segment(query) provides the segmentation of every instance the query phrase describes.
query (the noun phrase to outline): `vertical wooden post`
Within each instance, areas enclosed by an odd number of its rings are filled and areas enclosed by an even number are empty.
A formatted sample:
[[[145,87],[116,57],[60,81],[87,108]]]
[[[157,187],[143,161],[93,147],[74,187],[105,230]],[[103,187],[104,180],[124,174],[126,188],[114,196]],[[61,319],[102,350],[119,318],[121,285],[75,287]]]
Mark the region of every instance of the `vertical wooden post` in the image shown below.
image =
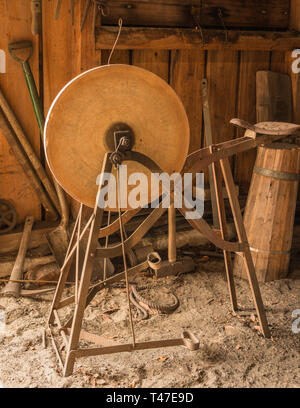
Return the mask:
[[[236,193],[233,179],[228,158],[225,158],[220,161],[222,171],[231,207],[237,232],[238,238],[240,242],[246,244],[246,246],[243,255],[248,278],[255,306],[262,331],[263,335],[268,339],[270,336],[270,332],[262,299],[255,271],[245,229],[241,212],[238,200]]]
[[[213,162],[212,165],[212,173],[214,184],[214,188],[216,195],[216,201],[220,228],[222,237],[225,241],[228,237],[227,227],[226,220],[226,215],[223,195],[222,186],[221,171],[219,162],[217,163]],[[231,306],[233,311],[237,311],[238,309],[235,287],[234,282],[232,262],[231,256],[230,252],[224,250],[223,252],[228,286],[230,298]],[[213,152],[212,145],[211,147],[211,152]]]
[[[86,248],[85,257],[83,265],[79,288],[78,301],[75,307],[74,315],[71,330],[67,351],[64,371],[64,375],[67,376],[72,374],[75,360],[72,351],[77,349],[82,325],[82,321],[86,305],[87,296],[94,265],[95,254],[98,244],[98,234],[101,227],[104,209],[98,207],[98,196],[97,194],[93,215],[94,218],[91,224],[88,241]],[[112,169],[112,164],[109,158],[110,153],[106,153],[103,163],[101,174],[106,173],[110,173]],[[98,193],[102,187],[102,176],[99,183]]]
[[[173,201],[168,209],[168,258],[170,263],[172,263],[176,262],[176,223],[175,212],[174,201]]]

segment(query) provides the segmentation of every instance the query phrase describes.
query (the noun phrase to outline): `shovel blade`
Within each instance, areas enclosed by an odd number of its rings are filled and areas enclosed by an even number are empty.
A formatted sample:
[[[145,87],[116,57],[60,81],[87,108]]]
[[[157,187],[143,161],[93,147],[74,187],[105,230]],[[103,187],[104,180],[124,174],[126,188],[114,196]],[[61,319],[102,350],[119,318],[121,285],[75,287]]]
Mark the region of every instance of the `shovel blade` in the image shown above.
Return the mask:
[[[67,232],[64,227],[58,226],[56,229],[47,234],[46,235],[47,240],[50,248],[60,268],[61,267],[62,267],[68,247],[69,243],[69,237]]]

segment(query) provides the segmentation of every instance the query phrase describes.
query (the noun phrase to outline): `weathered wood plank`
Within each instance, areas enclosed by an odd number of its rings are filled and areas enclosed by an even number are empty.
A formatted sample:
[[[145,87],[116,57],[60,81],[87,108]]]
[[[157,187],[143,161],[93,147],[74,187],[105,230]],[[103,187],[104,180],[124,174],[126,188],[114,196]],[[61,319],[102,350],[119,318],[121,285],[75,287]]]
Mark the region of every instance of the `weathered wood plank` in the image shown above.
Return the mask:
[[[130,51],[124,50],[114,50],[114,51],[112,55],[110,63],[113,64],[130,64]],[[102,51],[101,52],[101,64],[105,66],[108,62],[109,56],[111,51],[109,50],[104,50]]]
[[[62,1],[61,5],[59,18],[56,20],[54,17],[56,9],[56,1],[43,1],[43,50],[44,82],[44,98],[45,114],[47,114],[53,100],[57,94],[62,88],[67,83],[78,73],[78,59],[81,55],[81,49],[75,27],[72,27],[70,20],[69,2]],[[75,19],[79,18],[78,13],[75,13]],[[78,24],[77,20],[76,25]]]
[[[167,82],[168,82],[169,78],[168,79],[169,73],[169,52],[165,50],[154,51],[150,50],[138,50],[132,52],[132,64],[148,70],[154,73],[159,76]]]
[[[33,54],[29,62],[38,87],[39,85],[39,48],[37,39],[32,35],[29,22],[31,17],[30,2],[21,2],[17,0],[5,0],[0,2],[0,49],[3,49],[6,54],[6,73],[0,73],[0,87],[19,120],[35,151],[39,156],[40,142],[39,132],[37,127],[31,102],[22,69],[20,64],[9,56],[7,45],[11,42],[23,40],[30,40],[33,44]],[[18,222],[23,222],[26,216],[30,213],[38,220],[41,216],[41,206],[29,182],[0,129],[0,198],[10,201],[15,207],[18,214]]]
[[[94,21],[94,17],[92,12],[88,13],[85,25],[81,33],[79,29],[79,22],[81,22],[84,11],[85,5],[85,1],[80,0],[80,9],[78,6],[76,16],[78,23],[75,23],[76,30],[76,34],[77,38],[74,40],[78,42],[80,48],[80,52],[78,53],[78,57],[80,66],[77,70],[79,73],[94,67],[101,64],[101,50],[96,51],[95,42],[95,33],[93,29]],[[96,21],[100,27],[101,24],[101,17],[98,13]]]
[[[118,49],[167,49],[171,50],[176,49],[189,49],[200,48],[203,50],[221,50],[225,49],[240,50],[259,50],[263,51],[278,50],[285,51],[300,47],[300,33],[293,31],[251,31],[227,30],[227,38],[224,30],[216,30],[208,29],[203,31],[204,43],[200,34],[200,30],[189,29],[134,27],[124,27],[117,46]],[[117,33],[118,28],[109,26],[104,26],[96,28],[96,49],[110,49],[114,43]]]
[[[271,61],[271,70],[276,72],[290,75],[292,85],[293,101],[293,117],[292,121],[296,123],[300,123],[300,80],[299,73],[292,71],[292,65],[295,59],[292,56],[292,52],[281,52],[272,52]],[[298,58],[300,57],[300,53],[299,51]],[[300,67],[300,62],[297,66]]]
[[[291,29],[300,30],[300,4],[299,0],[290,0],[290,11],[289,26]]]
[[[263,70],[256,73],[256,104],[257,122],[271,121],[286,122],[290,123],[293,121],[292,104],[292,95],[291,80],[289,75],[267,70]]]
[[[291,72],[291,76],[293,92],[293,98],[294,122],[296,123],[300,123],[300,77],[299,73],[295,73]],[[290,9],[290,28],[295,30],[300,31],[300,4],[299,0],[291,0]],[[290,68],[293,61],[291,53],[287,53],[287,58],[290,62]],[[299,46],[294,48],[300,48]]]
[[[229,122],[232,118],[236,116],[236,100],[238,81],[238,53],[234,51],[209,51],[207,58],[207,70],[208,92],[208,98],[210,107],[212,127],[212,131],[215,142],[218,143],[233,139],[235,131],[233,126]]]
[[[148,0],[144,1],[136,0],[109,0],[105,2],[104,11],[103,24],[117,24],[118,18],[121,17],[126,25],[182,27],[193,27],[195,23],[192,17],[192,10],[197,13],[197,19],[202,26],[223,27],[223,23],[229,27],[272,27],[285,29],[288,25],[289,13],[289,0],[253,0],[245,6],[245,1],[241,0],[200,0]],[[220,19],[219,10],[221,10],[222,16]]]
[[[30,241],[28,247],[29,249],[37,247],[44,244],[47,244],[46,233],[53,231],[53,229],[57,227],[58,224],[53,222],[37,222],[34,226],[31,234]],[[15,232],[8,234],[4,235],[0,235],[0,254],[17,251],[19,248],[22,236],[22,231],[17,231],[19,232]]]
[[[242,51],[240,57],[239,83],[238,100],[238,117],[251,123],[256,123],[256,72],[259,70],[269,69],[270,53],[262,51],[254,52]],[[256,156],[256,149],[252,149],[236,156],[234,170],[235,180],[241,188],[243,192],[247,192],[249,188]],[[236,129],[238,138],[244,136],[244,131],[240,129]]]
[[[191,51],[189,50],[177,50],[171,52],[170,77],[170,84],[181,99],[186,110],[190,126],[190,146],[189,153],[190,153],[202,147],[202,109],[201,86],[201,79],[203,79],[205,75],[205,52],[200,50]]]

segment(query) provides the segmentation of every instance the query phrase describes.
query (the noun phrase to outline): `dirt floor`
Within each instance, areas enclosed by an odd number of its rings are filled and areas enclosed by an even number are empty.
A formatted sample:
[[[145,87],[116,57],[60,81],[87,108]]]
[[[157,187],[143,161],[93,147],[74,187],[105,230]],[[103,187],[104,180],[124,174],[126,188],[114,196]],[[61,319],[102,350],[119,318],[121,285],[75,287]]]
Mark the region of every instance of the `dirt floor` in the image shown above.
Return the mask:
[[[47,349],[43,347],[42,336],[50,305],[52,295],[44,295],[44,300],[0,298],[0,310],[6,317],[6,331],[0,335],[0,380],[4,387],[211,387],[300,387],[300,335],[292,332],[292,311],[300,308],[300,279],[286,279],[260,285],[272,333],[272,339],[266,339],[259,333],[248,282],[236,278],[239,305],[243,311],[240,317],[232,316],[222,260],[201,258],[198,263],[196,272],[175,277],[170,277],[157,280],[145,275],[135,280],[141,285],[152,285],[155,289],[143,291],[144,296],[159,297],[167,303],[171,299],[168,290],[172,290],[180,301],[180,306],[171,314],[151,314],[149,320],[141,320],[141,315],[133,308],[137,341],[177,337],[187,328],[194,332],[200,340],[200,350],[191,352],[183,347],[159,349],[94,357],[77,360],[73,376],[63,378],[49,339]],[[130,342],[130,325],[128,320],[126,291],[123,286],[99,292],[86,311],[84,329],[116,342]],[[70,308],[60,316],[68,315]]]

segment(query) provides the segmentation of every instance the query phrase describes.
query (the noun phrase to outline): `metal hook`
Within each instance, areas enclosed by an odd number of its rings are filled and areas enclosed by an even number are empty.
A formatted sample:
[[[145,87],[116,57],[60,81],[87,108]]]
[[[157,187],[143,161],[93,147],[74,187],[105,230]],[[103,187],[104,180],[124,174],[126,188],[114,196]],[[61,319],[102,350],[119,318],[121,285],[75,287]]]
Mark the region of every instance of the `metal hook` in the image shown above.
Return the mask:
[[[227,28],[224,21],[223,16],[223,12],[221,8],[218,8],[218,16],[223,26],[225,35],[225,41],[227,44],[228,40],[228,33]]]
[[[197,28],[200,32],[202,42],[202,46],[204,46],[205,42],[204,37],[203,30],[200,23],[199,17],[197,13],[196,7],[195,6],[191,6],[191,10],[190,11],[191,15],[193,18],[196,25],[196,30]]]

